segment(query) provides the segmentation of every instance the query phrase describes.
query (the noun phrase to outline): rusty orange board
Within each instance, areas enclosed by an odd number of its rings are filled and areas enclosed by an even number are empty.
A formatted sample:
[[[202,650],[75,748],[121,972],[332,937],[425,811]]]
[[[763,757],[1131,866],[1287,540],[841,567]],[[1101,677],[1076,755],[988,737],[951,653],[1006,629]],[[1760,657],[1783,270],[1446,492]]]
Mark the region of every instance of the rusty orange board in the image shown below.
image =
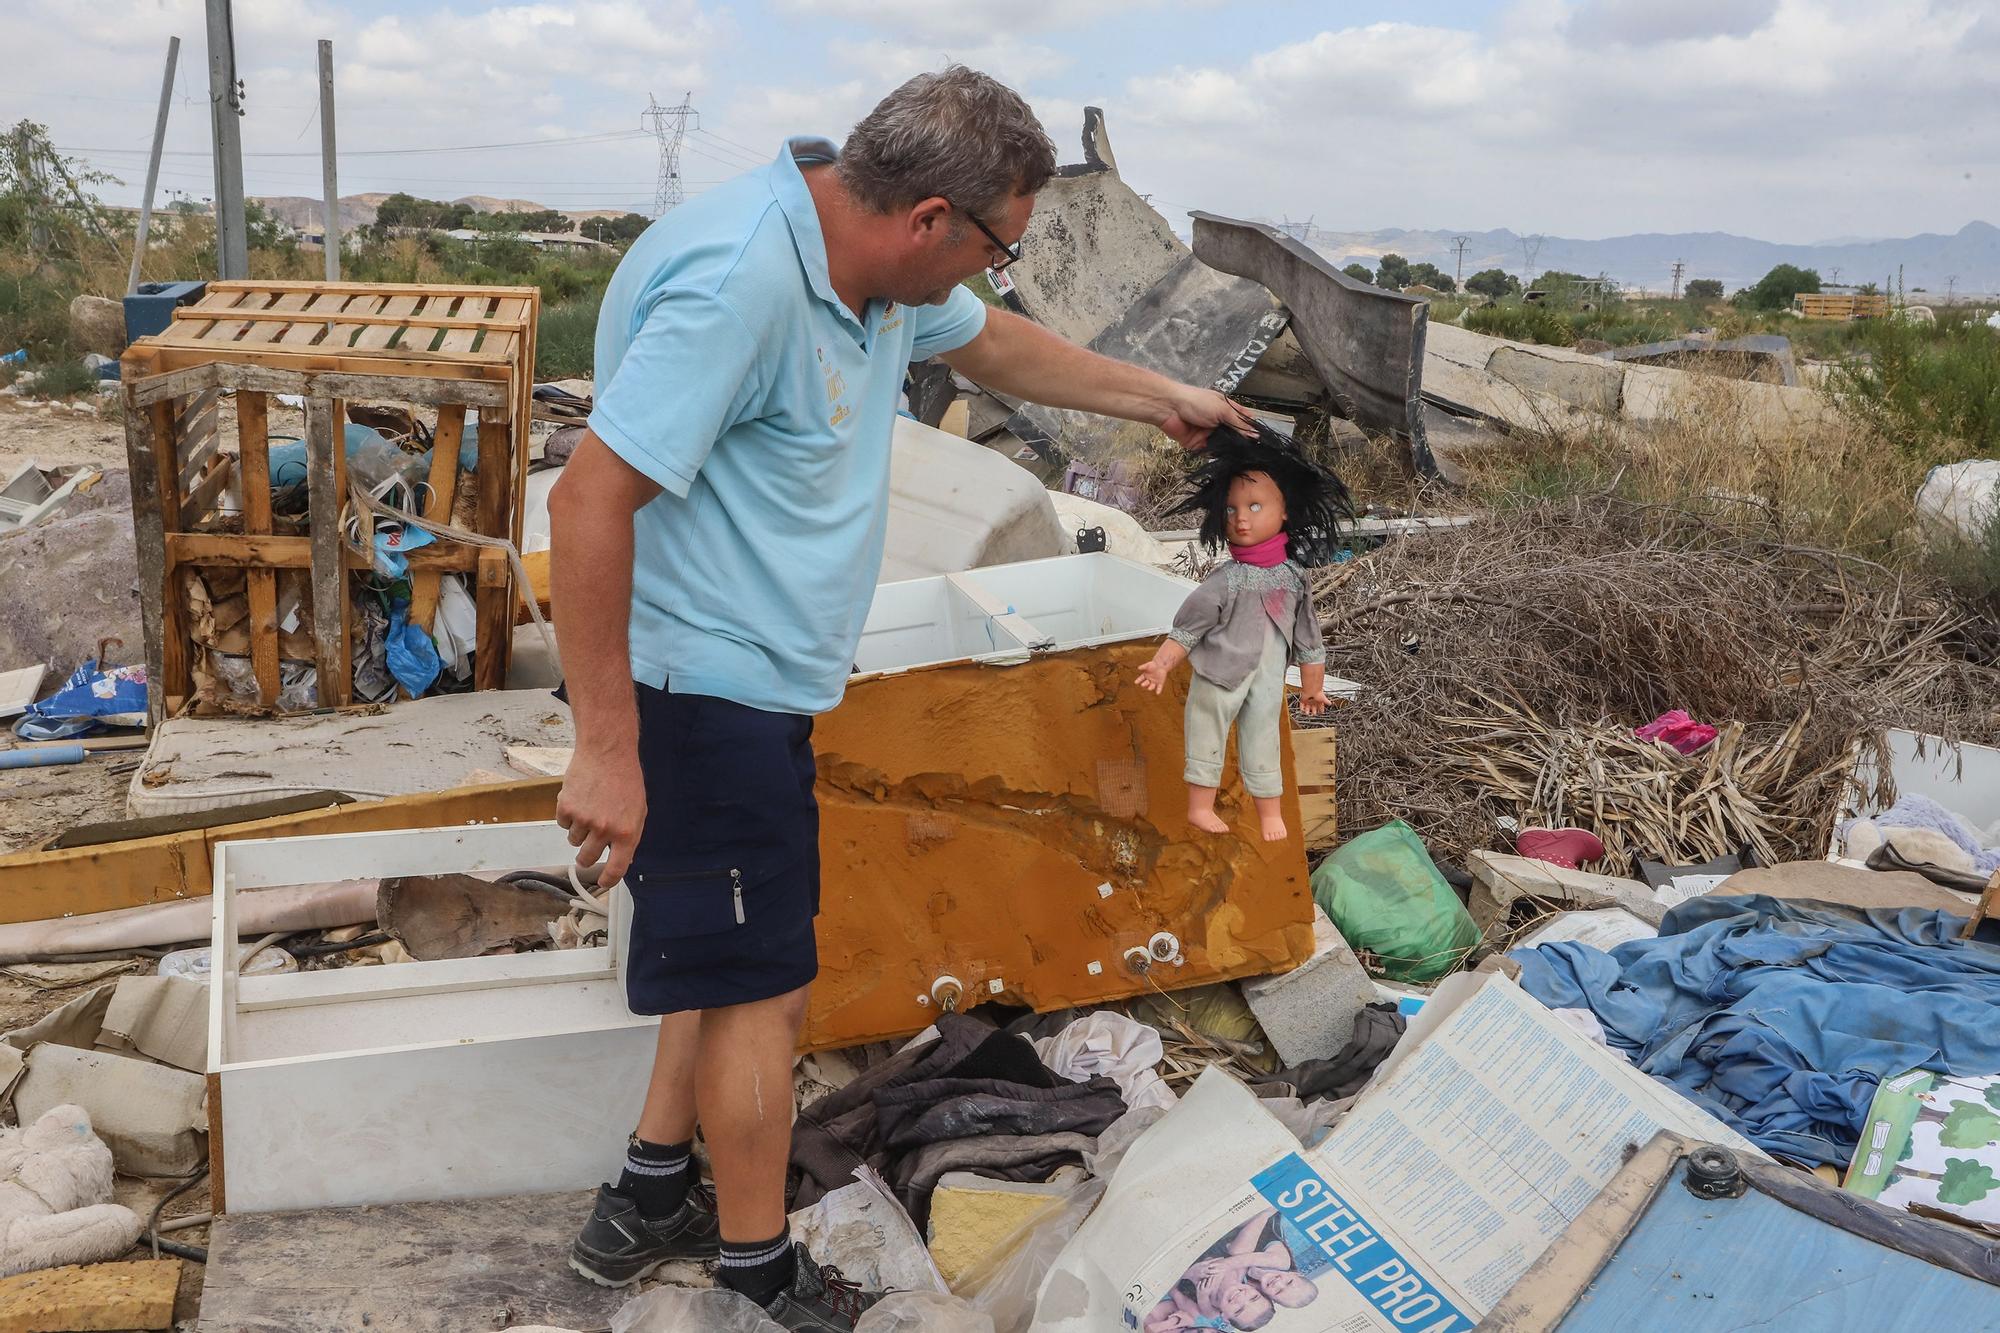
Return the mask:
[[[1160,698],[1132,683],[1155,646],[1149,641],[1073,650],[1013,666],[957,664],[857,681],[816,731],[822,828],[821,968],[805,1033],[811,1046],[833,1046],[918,1031],[934,1019],[930,988],[941,974],[961,980],[968,1005],[996,999],[1046,1010],[1291,968],[1312,952],[1312,904],[1289,753],[1285,753],[1287,840],[1265,844],[1231,765],[1218,808],[1237,831],[1228,836],[1200,833],[1186,823],[1182,728],[1187,672]],[[1124,957],[1164,931],[1176,938],[1180,957],[1135,973]]]
[[[816,729],[822,832],[821,966],[804,1039],[809,1047],[839,1046],[918,1031],[934,1020],[933,981],[946,974],[960,979],[964,1007],[997,999],[1045,1010],[1291,968],[1310,955],[1312,907],[1290,749],[1283,746],[1288,840],[1263,843],[1232,764],[1217,808],[1237,830],[1227,837],[1194,831],[1185,821],[1181,723],[1188,673],[1157,698],[1131,683],[1155,645],[1137,641],[1035,657],[1020,666],[962,663],[858,679]],[[206,892],[218,841],[551,818],[556,778],[385,800],[74,850],[0,856],[0,919],[20,920],[117,908]],[[1135,973],[1124,956],[1164,932],[1180,944],[1176,955]]]

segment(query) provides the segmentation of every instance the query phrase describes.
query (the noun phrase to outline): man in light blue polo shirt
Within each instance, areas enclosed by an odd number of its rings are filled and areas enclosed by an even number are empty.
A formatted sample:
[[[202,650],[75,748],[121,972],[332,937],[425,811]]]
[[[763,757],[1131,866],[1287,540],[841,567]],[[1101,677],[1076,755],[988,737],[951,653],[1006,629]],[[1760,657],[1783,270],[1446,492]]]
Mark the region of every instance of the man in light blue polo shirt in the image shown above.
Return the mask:
[[[987,387],[1035,401],[1147,422],[1196,448],[1214,426],[1251,424],[1226,398],[1081,349],[1027,320],[985,307],[960,282],[1011,262],[1055,153],[1025,102],[991,78],[957,66],[907,82],[858,124],[841,149],[822,139],[792,139],[768,166],[708,191],[655,223],[626,254],[605,296],[596,339],[597,402],[585,437],[551,495],[553,586],[578,742],[557,809],[584,866],[605,858],[600,883],[628,882],[636,906],[624,974],[633,1012],[663,1015],[651,1087],[618,1185],[606,1185],[570,1256],[573,1267],[598,1282],[630,1283],[672,1257],[720,1258],[720,1277],[791,1329],[848,1329],[874,1299],[790,1245],[784,1211],[793,1052],[814,974],[819,862],[810,719],[840,701],[884,553],[892,424],[909,362],[935,355]],[[717,1203],[692,1188],[691,1142],[698,1122],[709,1152]]]

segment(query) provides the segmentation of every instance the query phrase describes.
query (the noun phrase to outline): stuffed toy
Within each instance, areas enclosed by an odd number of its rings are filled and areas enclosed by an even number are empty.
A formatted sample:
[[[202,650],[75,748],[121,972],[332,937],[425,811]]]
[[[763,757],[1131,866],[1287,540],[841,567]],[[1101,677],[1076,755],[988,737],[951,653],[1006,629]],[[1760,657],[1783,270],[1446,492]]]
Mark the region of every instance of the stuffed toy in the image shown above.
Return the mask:
[[[1256,807],[1263,839],[1275,842],[1288,836],[1281,810],[1280,728],[1288,663],[1301,668],[1301,710],[1314,715],[1326,709],[1324,647],[1304,570],[1338,558],[1341,521],[1352,514],[1348,491],[1337,476],[1307,459],[1293,442],[1261,425],[1253,437],[1224,428],[1211,432],[1203,460],[1189,478],[1189,494],[1173,512],[1201,511],[1200,539],[1210,551],[1227,546],[1230,554],[1183,603],[1168,639],[1139,671],[1138,685],[1161,694],[1172,671],[1185,659],[1194,669],[1185,712],[1187,818],[1196,828],[1215,833],[1230,831],[1215,809],[1228,735],[1235,728],[1242,780]]]
[[[113,1161],[111,1151],[96,1135],[87,1112],[75,1105],[58,1105],[24,1128],[0,1128],[0,1276],[116,1258],[134,1245],[145,1225],[133,1210],[112,1203]]]

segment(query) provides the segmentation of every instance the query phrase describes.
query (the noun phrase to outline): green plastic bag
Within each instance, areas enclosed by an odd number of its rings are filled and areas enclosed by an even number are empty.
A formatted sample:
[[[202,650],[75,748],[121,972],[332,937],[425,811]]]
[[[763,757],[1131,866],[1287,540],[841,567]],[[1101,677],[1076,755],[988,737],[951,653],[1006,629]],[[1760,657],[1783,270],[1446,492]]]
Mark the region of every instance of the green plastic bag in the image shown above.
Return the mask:
[[[1453,971],[1480,939],[1479,931],[1455,892],[1434,867],[1415,831],[1400,819],[1351,840],[1339,848],[1314,871],[1311,878],[1314,897],[1352,949],[1372,953],[1382,974],[1391,980],[1427,984]]]

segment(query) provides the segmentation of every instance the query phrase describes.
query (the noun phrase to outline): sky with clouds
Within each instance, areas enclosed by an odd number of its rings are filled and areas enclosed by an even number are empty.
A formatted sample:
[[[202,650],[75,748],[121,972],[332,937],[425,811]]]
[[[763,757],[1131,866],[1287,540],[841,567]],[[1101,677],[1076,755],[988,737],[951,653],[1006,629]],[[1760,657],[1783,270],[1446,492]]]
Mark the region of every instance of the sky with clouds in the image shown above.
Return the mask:
[[[1589,237],[1653,231],[1726,231],[1786,242],[1955,230],[1971,219],[2000,220],[2000,0],[1357,0],[1347,3],[1110,0],[235,0],[236,56],[247,88],[246,183],[253,194],[309,195],[319,190],[315,38],[334,41],[342,191],[527,197],[555,207],[651,210],[657,152],[638,127],[649,94],[674,104],[691,91],[702,128],[689,137],[681,171],[691,194],[769,156],[785,133],[840,134],[902,77],[956,59],[996,74],[1031,99],[1067,162],[1077,160],[1082,106],[1103,105],[1123,175],[1173,217],[1193,207],[1352,231],[1384,227],[1490,229]],[[203,0],[3,0],[0,49],[14,52],[0,90],[0,125],[28,116],[49,126],[57,143],[124,179],[106,198],[136,202],[168,35],[184,39],[161,188],[212,193]]]

